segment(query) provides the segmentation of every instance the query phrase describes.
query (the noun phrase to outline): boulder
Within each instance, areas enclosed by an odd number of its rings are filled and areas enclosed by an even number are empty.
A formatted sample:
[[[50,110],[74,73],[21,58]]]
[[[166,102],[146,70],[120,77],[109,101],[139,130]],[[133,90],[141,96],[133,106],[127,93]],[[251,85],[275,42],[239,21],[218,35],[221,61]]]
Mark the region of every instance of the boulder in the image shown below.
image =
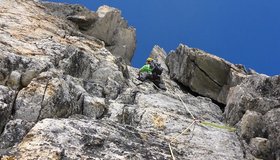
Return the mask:
[[[84,96],[83,107],[83,112],[82,114],[95,119],[101,118],[101,116],[105,113],[106,109],[105,99],[104,98],[92,97],[88,96]]]
[[[27,87],[29,85],[33,78],[37,77],[38,73],[39,74],[37,70],[31,69],[26,71],[22,74],[21,79],[21,84],[23,87]]]
[[[251,151],[254,156],[259,158],[266,159],[273,159],[273,157],[272,157],[270,149],[271,149],[271,143],[268,139],[259,137],[255,137],[257,138],[252,138],[250,142],[250,146],[252,151]]]
[[[20,73],[16,71],[12,71],[8,79],[7,84],[8,86],[15,90],[19,90],[21,87],[21,75]]]
[[[243,116],[241,120],[240,127],[240,133],[243,138],[247,140],[251,140],[250,139],[258,136],[262,136],[262,129],[264,126],[262,122],[262,116],[261,114],[254,111],[251,111],[247,110],[245,114]]]
[[[98,19],[98,14],[92,11],[91,11],[85,7],[80,5],[74,4],[53,3],[51,3],[53,2],[43,2],[42,5],[46,8],[46,12],[49,14],[59,17],[62,19],[67,19],[71,21],[77,25],[80,30],[86,30],[90,28],[93,23]]]
[[[171,78],[179,82],[188,87],[193,91],[199,94],[213,99],[221,103],[226,104],[226,99],[229,88],[238,84],[246,76],[245,72],[232,64],[220,58],[210,54],[206,53],[201,50],[190,48],[184,45],[180,44],[176,51],[172,51],[166,58],[166,62],[169,69]]]

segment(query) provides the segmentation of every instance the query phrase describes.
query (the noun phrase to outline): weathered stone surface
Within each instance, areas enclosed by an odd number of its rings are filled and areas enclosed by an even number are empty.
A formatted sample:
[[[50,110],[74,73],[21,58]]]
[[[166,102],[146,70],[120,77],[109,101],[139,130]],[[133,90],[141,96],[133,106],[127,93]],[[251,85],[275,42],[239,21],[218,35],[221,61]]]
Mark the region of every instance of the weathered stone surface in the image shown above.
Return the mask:
[[[4,51],[0,57],[0,67],[1,65],[0,74],[0,83],[3,85],[7,85],[13,88],[14,89],[19,89],[21,86],[26,87],[31,80],[35,77],[43,70],[47,68],[51,64],[47,62],[49,61],[43,61],[39,59],[35,58],[34,59],[27,57]],[[34,71],[36,73],[30,73]],[[7,48],[6,46],[2,48]]]
[[[98,92],[95,94],[105,96],[109,98],[116,98],[119,92],[124,84],[125,80],[123,76],[123,73],[115,63],[114,65],[115,58],[105,49],[101,49],[98,53],[102,54],[102,57],[94,57],[87,53],[80,51],[76,52],[68,58],[61,61],[60,65],[63,70],[65,70],[65,73],[70,75],[74,77],[81,78],[85,80],[85,82],[91,83],[92,82],[97,85],[102,86],[103,89],[100,91],[103,93]],[[100,58],[104,58],[101,61]]]
[[[8,79],[7,84],[8,86],[15,90],[16,90],[20,89],[21,85],[21,75],[20,73],[16,71],[12,71]]]
[[[279,151],[280,145],[280,117],[280,108],[276,108],[278,109],[273,109],[265,114],[264,118],[265,126],[265,130],[268,135],[268,138],[271,143],[271,146],[272,154],[276,160],[280,158],[280,149]]]
[[[66,18],[76,24],[80,30],[86,30],[90,28],[91,26],[98,18],[97,14],[93,12],[82,6],[78,5],[69,4],[55,3],[44,2],[43,5],[45,6],[48,13],[59,17],[64,19]]]
[[[12,155],[17,159],[21,159],[22,157],[35,158],[38,156],[41,158],[66,159],[84,159],[91,158],[114,159],[127,159],[131,158],[136,159],[170,159],[171,157],[168,145],[168,138],[160,134],[154,134],[151,132],[145,130],[137,129],[125,125],[121,125],[117,123],[108,121],[97,121],[88,119],[74,118],[57,120],[53,119],[45,119],[36,124],[17,147],[18,151],[16,155]],[[196,159],[205,159],[205,156],[209,157],[221,159],[225,157],[229,159],[242,159],[241,155],[232,155],[227,153],[223,153],[225,147],[233,147],[232,150],[235,150],[234,146],[224,140],[224,144],[220,146],[214,151],[207,149],[207,146],[199,146],[205,149],[202,153],[195,153],[195,150],[188,150],[181,145],[173,146],[174,154],[180,159],[185,159],[189,155],[197,154]],[[188,147],[195,149],[191,142]],[[233,138],[234,134],[230,134],[228,138]],[[228,135],[224,132],[221,132],[222,135]],[[183,144],[182,138],[179,143]],[[217,150],[222,150],[218,153],[216,153]],[[214,141],[209,138],[209,142]],[[189,156],[191,159],[196,157]],[[199,135],[198,137],[203,137],[203,135]]]
[[[13,102],[15,95],[15,91],[10,90],[9,88],[4,86],[0,85],[0,133],[2,132],[3,128],[6,124],[8,121],[10,117],[12,112]]]
[[[249,131],[249,133],[260,133],[260,128],[262,131],[262,133],[256,135],[254,134],[246,138],[253,138],[253,135],[258,136],[265,138],[268,138],[269,141],[271,141],[272,152],[271,154],[274,159],[279,155],[279,123],[279,114],[280,98],[279,100],[280,92],[280,80],[279,76],[270,77],[263,75],[256,74],[249,77],[240,84],[233,88],[231,90],[228,97],[228,101],[225,109],[225,113],[226,121],[230,124],[235,125],[240,121],[243,116],[256,121],[250,123],[251,129],[245,132]],[[259,114],[254,116],[245,116],[244,114],[248,110],[260,113],[263,115],[261,119]],[[263,127],[259,128],[258,123]],[[262,121],[262,126],[261,124],[260,121]]]
[[[91,35],[99,39],[103,40],[106,44],[106,48],[108,48],[115,56],[119,56],[124,58],[127,64],[130,64],[136,45],[136,32],[134,28],[128,26],[127,22],[121,17],[121,12],[118,10],[114,8],[107,6],[101,6],[97,11],[99,19],[94,23],[94,26],[84,33]]]
[[[129,27],[127,23],[121,16],[121,12],[114,8],[107,6],[103,6],[98,9],[96,13],[85,8],[85,7],[77,5],[71,5],[51,3],[42,3],[46,8],[47,13],[53,15],[58,16],[63,19],[67,19],[71,21],[76,24],[81,32],[85,34],[84,36],[93,36],[105,42],[107,49],[114,55],[123,58],[127,64],[129,64],[133,56],[134,51],[136,47],[136,32],[133,27]]]
[[[278,108],[280,106],[279,95],[280,93],[279,88],[279,80],[280,80],[279,76],[271,77],[264,76],[260,75],[254,75],[249,77],[245,80],[239,85],[233,88],[232,89],[228,96],[228,101],[227,105],[225,109],[225,114],[228,122],[233,125],[237,123],[242,117],[246,110],[250,110],[258,112],[264,114],[274,108]]]
[[[34,124],[20,119],[14,119],[16,120],[12,120],[7,123],[1,136],[0,137],[0,149],[7,148],[14,146],[16,143],[20,142],[30,129],[32,128]]]
[[[161,68],[162,66],[164,70],[167,71],[168,71],[168,68],[165,62],[167,54],[163,48],[159,48],[161,47],[157,45],[155,45],[152,50],[149,57],[153,58],[154,59],[159,63],[161,64]]]
[[[105,113],[106,109],[105,99],[104,98],[92,97],[88,96],[84,96],[83,107],[83,115],[97,119],[97,118],[101,118],[101,116]]]
[[[55,73],[47,72],[42,72],[40,76],[33,81],[25,88],[21,90],[18,94],[15,104],[15,118],[26,120],[30,122],[35,122],[41,119],[49,117],[66,117],[76,113],[81,113],[81,105],[79,91],[74,88],[71,84],[69,84],[63,79],[55,76]]]
[[[196,49],[190,48],[181,44],[177,49],[169,54],[166,61],[169,69],[171,78],[175,79],[184,85],[188,87],[193,91],[197,93],[211,98],[221,103],[226,104],[226,96],[229,88],[237,84],[246,76],[243,70],[238,68],[232,64],[220,58],[213,55],[208,54],[200,50]]]
[[[130,90],[131,95],[136,94],[134,104],[122,104],[122,100],[126,103],[126,99],[118,99],[115,101],[110,101],[110,105],[108,108],[108,115],[103,119],[109,119],[113,121],[132,126],[150,133],[156,133],[160,137],[164,137],[169,141],[177,135],[179,134],[191,124],[192,120],[191,116],[182,103],[177,95],[178,94],[183,99],[186,106],[196,118],[217,123],[221,125],[222,117],[222,113],[218,106],[212,103],[210,99],[200,97],[197,98],[187,94],[170,92],[164,93],[152,93],[152,88],[149,90],[138,88],[138,91]],[[176,158],[181,159],[205,159],[206,154],[209,159],[222,159],[222,157],[226,157],[230,159],[242,159],[243,154],[236,150],[241,150],[240,144],[235,141],[237,136],[225,130],[214,128],[208,128],[206,129],[202,126],[196,124],[195,128],[191,127],[187,134],[180,136],[176,142],[173,149],[176,150]],[[216,149],[210,147],[216,142],[225,142],[224,145],[215,144]],[[203,150],[197,151],[199,147],[205,148]],[[231,148],[233,152],[229,151],[227,147]]]
[[[29,85],[33,78],[37,77],[38,73],[39,74],[37,70],[31,69],[26,71],[22,74],[21,79],[21,84],[23,87],[27,87]]]
[[[257,136],[262,136],[262,129],[264,126],[262,122],[262,116],[261,114],[254,111],[251,111],[247,110],[245,114],[243,116],[241,120],[240,128],[240,132],[241,136],[247,140],[249,140]]]
[[[273,159],[273,157],[271,155],[271,150],[270,152],[271,146],[271,144],[269,140],[265,138],[257,137],[256,138],[252,138],[250,142],[250,146],[252,150],[253,155],[260,158],[269,159]]]

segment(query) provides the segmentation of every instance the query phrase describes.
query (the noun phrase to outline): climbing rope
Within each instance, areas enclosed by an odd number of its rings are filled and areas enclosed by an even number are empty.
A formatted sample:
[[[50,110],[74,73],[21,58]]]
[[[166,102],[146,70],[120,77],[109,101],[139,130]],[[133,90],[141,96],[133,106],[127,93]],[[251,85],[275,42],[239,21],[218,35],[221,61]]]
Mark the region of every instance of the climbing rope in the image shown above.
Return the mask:
[[[177,94],[177,95],[184,106],[185,108],[194,120],[195,120],[195,117],[194,116],[190,111],[184,102],[179,94]],[[175,93],[175,92],[174,91],[174,93]]]
[[[172,146],[171,146],[174,141],[177,140],[178,137],[182,135],[191,128],[191,126],[195,125],[198,121],[191,112],[184,102],[179,94],[175,94],[177,93],[174,91],[173,92],[174,94],[178,96],[183,105],[187,111],[191,116],[193,120],[191,124],[179,134],[173,138],[171,140],[168,145],[169,145],[170,152],[173,160],[175,160],[175,157],[173,153]]]
[[[187,111],[191,116],[193,120],[191,124],[179,134],[173,138],[171,140],[168,145],[169,145],[170,152],[173,160],[175,160],[175,157],[173,153],[172,146],[171,146],[174,141],[177,140],[178,137],[182,135],[187,131],[189,130],[191,126],[195,126],[195,124],[200,124],[200,125],[212,127],[221,129],[225,129],[231,132],[234,132],[236,129],[232,127],[228,126],[220,125],[215,123],[204,121],[203,121],[196,119],[189,109],[185,103],[182,99],[181,96],[174,91],[173,92],[174,94],[178,96],[183,105]],[[194,130],[195,129],[191,130],[194,131]]]

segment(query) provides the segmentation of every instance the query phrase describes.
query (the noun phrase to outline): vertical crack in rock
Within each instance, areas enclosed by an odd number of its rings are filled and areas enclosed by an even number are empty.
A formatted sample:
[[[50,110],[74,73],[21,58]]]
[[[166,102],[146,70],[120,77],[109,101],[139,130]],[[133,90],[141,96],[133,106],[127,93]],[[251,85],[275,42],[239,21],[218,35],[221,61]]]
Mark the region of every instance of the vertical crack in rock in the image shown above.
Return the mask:
[[[193,59],[192,61],[197,68],[202,72],[206,75],[204,76],[206,76],[216,84],[220,87],[223,87],[223,85],[218,83],[217,81],[212,78],[209,74],[206,74],[208,73],[201,68],[200,67]]]
[[[140,116],[139,121],[136,125],[137,128],[139,125],[140,125],[143,118],[143,115],[148,111],[144,110],[142,114]]]
[[[15,115],[16,109],[16,100],[18,95],[20,91],[21,90],[17,91],[13,100],[12,105],[11,116],[13,117]]]
[[[40,116],[43,109],[44,109],[43,104],[43,103],[45,96],[49,83],[49,82],[51,78],[49,77],[47,77],[47,80],[43,95],[42,100],[40,106],[41,104],[41,107],[38,114],[37,121],[41,120],[40,119]]]
[[[78,104],[79,106],[80,104],[79,109],[80,107],[80,113],[83,114],[84,112],[84,94],[82,93],[80,93],[77,98]]]
[[[135,92],[134,90],[130,96],[132,97],[132,102],[130,103],[135,104],[136,102],[135,103],[136,99],[137,94],[141,91],[137,91],[137,89]]]

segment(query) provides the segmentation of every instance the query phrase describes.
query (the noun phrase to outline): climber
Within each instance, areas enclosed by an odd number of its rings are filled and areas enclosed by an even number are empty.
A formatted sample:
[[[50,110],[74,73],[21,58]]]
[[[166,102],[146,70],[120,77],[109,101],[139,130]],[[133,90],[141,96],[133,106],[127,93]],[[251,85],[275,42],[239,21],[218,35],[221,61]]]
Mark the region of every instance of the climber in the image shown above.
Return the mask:
[[[141,81],[149,80],[153,82],[155,85],[157,87],[163,90],[166,90],[166,88],[161,78],[161,76],[163,69],[160,65],[160,64],[155,61],[154,59],[150,58],[149,57],[146,61],[146,64],[142,67],[140,69],[138,75],[140,77],[136,78]]]

